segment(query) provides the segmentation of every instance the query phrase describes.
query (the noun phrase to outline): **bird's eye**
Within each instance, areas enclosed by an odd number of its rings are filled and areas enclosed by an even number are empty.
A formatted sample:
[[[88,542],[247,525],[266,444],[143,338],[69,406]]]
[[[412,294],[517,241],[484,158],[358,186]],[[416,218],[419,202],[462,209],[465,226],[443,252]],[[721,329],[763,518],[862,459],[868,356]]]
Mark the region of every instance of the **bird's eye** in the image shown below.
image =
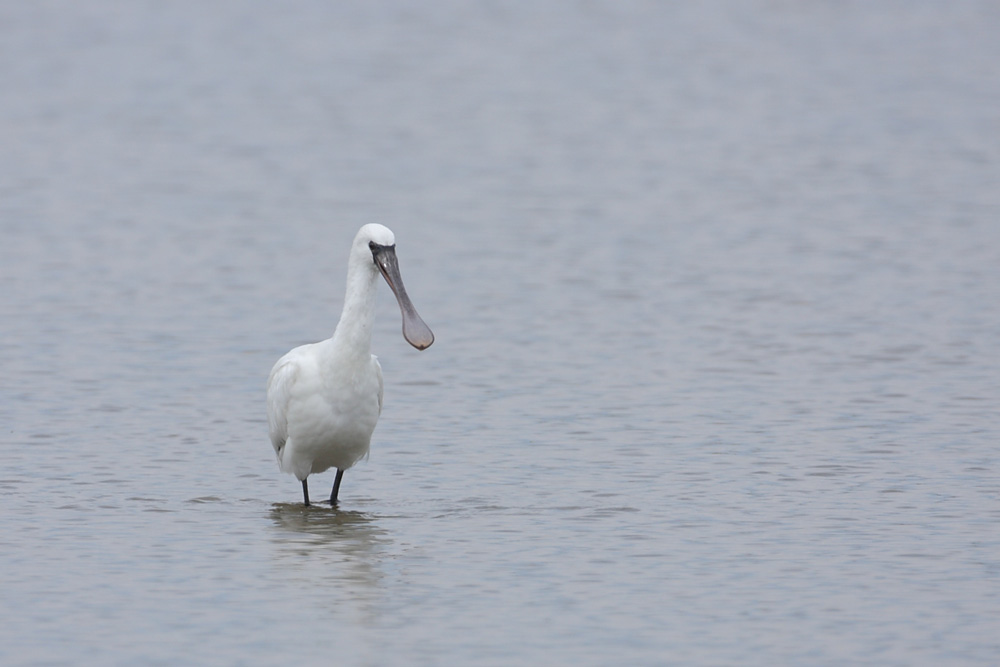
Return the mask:
[[[374,241],[370,241],[369,243],[369,247],[372,252],[374,252],[378,247],[378,246]]]

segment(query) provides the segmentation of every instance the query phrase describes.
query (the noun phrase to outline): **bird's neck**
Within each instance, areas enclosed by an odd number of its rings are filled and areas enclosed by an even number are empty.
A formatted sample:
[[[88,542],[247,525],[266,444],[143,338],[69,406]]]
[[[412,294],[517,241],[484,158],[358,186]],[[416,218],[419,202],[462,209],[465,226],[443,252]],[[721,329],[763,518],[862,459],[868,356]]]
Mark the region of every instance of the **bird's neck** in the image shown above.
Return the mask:
[[[353,256],[349,262],[346,291],[343,310],[338,324],[332,338],[336,348],[344,353],[366,357],[370,354],[372,333],[374,320],[378,273],[373,266],[368,266],[362,261],[357,261]]]

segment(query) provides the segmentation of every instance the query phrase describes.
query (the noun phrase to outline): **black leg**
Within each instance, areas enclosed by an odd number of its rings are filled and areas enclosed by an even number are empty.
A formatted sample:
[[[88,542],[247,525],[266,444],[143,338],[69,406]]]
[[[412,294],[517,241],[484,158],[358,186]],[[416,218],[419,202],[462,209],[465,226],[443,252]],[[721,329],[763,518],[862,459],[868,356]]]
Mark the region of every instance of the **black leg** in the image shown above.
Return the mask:
[[[302,487],[304,498],[304,506],[310,506],[308,490],[307,479],[302,479]]]
[[[339,489],[344,471],[338,468],[334,484],[332,490],[330,500],[331,506],[336,505],[338,497]]]

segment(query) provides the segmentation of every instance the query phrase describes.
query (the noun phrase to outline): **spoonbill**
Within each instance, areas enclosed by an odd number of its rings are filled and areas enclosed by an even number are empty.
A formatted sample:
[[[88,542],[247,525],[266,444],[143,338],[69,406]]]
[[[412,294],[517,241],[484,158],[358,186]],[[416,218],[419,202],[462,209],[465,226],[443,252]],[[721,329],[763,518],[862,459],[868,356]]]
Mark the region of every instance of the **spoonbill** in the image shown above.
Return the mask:
[[[301,482],[305,506],[310,505],[307,476],[336,467],[337,471],[330,498],[331,506],[336,504],[343,473],[369,452],[371,437],[381,412],[383,401],[383,377],[379,361],[370,353],[378,274],[382,275],[395,295],[401,311],[403,336],[415,349],[424,350],[434,342],[433,333],[420,317],[406,293],[399,271],[393,232],[380,224],[365,224],[356,234],[349,254],[345,298],[341,317],[332,337],[323,341],[296,347],[279,359],[271,371],[267,385],[267,404],[269,433],[281,471],[295,475]]]

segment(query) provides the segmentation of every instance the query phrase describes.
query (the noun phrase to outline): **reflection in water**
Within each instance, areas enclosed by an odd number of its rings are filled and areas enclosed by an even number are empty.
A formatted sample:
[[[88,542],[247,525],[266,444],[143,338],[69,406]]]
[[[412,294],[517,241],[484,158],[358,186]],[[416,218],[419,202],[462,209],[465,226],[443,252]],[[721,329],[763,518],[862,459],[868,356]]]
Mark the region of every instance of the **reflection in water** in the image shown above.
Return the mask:
[[[352,540],[365,536],[372,537],[384,533],[373,524],[374,517],[364,512],[342,510],[316,505],[306,506],[300,503],[277,503],[272,506],[271,517],[276,526],[294,532],[313,536],[321,542],[327,542],[341,540]]]
[[[270,516],[276,529],[274,535],[276,569],[290,584],[303,585],[303,590],[316,594],[340,614],[346,609],[357,609],[359,622],[366,624],[374,619],[373,608],[379,597],[379,585],[382,575],[379,567],[381,555],[389,541],[384,530],[378,526],[376,517],[364,512],[340,510],[319,505],[307,506],[300,504],[279,503],[272,506]]]

